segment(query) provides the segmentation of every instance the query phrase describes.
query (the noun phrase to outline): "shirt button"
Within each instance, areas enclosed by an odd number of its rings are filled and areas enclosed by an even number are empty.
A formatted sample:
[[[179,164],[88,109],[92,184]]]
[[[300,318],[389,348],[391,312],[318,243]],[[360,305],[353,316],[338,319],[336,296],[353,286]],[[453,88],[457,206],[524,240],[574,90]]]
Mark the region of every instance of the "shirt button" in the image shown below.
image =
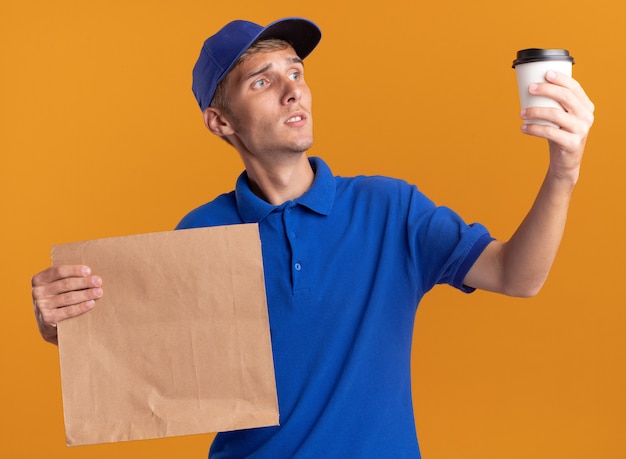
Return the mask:
[[[296,263],[294,266],[297,271],[299,271],[303,268],[302,267],[300,263]]]

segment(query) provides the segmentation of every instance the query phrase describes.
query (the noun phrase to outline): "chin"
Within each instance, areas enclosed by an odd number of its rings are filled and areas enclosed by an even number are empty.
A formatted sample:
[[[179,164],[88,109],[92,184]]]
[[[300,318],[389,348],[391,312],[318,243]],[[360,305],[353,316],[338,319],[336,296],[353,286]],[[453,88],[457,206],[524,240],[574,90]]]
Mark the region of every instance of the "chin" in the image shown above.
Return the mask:
[[[294,151],[303,152],[308,150],[312,147],[313,143],[313,138],[311,137],[307,139],[302,139],[294,143],[293,148],[294,146]]]

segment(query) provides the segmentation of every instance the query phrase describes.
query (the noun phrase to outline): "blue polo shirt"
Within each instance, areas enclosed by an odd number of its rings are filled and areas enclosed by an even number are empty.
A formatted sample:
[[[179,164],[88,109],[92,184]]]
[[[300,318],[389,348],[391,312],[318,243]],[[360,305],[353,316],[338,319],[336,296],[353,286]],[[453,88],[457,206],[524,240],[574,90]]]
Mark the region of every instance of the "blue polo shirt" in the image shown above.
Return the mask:
[[[208,456],[213,459],[252,458],[264,459],[297,458],[325,459],[420,458],[412,403],[410,366],[414,318],[419,301],[435,284],[447,283],[466,292],[472,291],[461,283],[472,264],[492,239],[481,224],[466,225],[451,209],[436,206],[415,187],[400,180],[383,177],[335,177],[320,158],[310,158],[315,174],[313,186],[298,199],[274,207],[251,192],[245,171],[238,179],[235,191],[223,195],[189,213],[178,225],[177,229],[258,222],[260,231],[279,406],[280,426],[221,433],[216,436]]]

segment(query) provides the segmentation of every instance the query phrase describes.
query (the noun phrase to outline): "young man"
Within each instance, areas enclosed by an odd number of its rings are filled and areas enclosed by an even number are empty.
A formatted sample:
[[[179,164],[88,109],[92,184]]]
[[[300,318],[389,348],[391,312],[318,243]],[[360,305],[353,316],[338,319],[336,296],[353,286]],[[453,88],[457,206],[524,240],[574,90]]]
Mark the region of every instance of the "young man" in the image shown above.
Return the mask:
[[[229,142],[240,154],[246,168],[233,190],[187,214],[177,227],[182,228],[258,222],[261,235],[280,413],[280,426],[218,434],[211,448],[211,458],[420,458],[413,416],[411,393],[410,354],[415,312],[421,297],[437,283],[447,283],[467,292],[480,288],[509,295],[531,296],[537,293],[545,280],[561,240],[571,193],[576,184],[587,134],[593,122],[593,106],[578,83],[565,75],[549,72],[546,83],[529,86],[529,92],[555,99],[566,109],[534,108],[522,112],[522,118],[551,120],[561,128],[525,124],[523,132],[549,140],[550,166],[532,209],[508,242],[495,241],[481,224],[466,225],[453,211],[435,205],[414,187],[400,180],[378,177],[336,178],[322,159],[306,157],[313,141],[310,91],[305,81],[302,61],[314,48],[321,37],[318,27],[306,19],[288,18],[264,27],[240,20],[229,24],[205,42],[194,70],[193,89],[209,130]],[[90,311],[102,293],[101,279],[82,266],[53,266],[33,277],[33,297],[40,331],[46,340],[56,342],[56,322]]]

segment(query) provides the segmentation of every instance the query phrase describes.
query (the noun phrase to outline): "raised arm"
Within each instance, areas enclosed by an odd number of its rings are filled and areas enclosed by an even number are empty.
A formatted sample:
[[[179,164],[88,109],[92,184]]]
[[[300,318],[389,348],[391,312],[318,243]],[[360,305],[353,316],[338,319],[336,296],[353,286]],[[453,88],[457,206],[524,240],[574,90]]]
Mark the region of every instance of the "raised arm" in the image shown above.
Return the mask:
[[[521,126],[525,134],[548,139],[550,162],[546,176],[530,211],[508,242],[493,241],[485,250],[468,273],[464,282],[469,286],[510,295],[527,297],[535,295],[543,286],[556,255],[564,230],[571,196],[578,179],[586,140],[594,119],[594,106],[578,82],[568,76],[554,72],[548,72],[546,76],[548,82],[530,85],[529,90],[532,94],[550,97],[558,101],[565,110],[550,108],[530,108],[522,112],[521,119],[542,119],[554,122],[560,129],[550,126],[534,124]]]
[[[44,340],[57,345],[57,323],[63,320],[80,315],[92,309],[96,300],[102,296],[102,279],[98,276],[92,275],[89,267],[78,265],[64,265],[60,266],[53,266],[33,276],[32,281],[32,295],[35,315],[40,332]]]

